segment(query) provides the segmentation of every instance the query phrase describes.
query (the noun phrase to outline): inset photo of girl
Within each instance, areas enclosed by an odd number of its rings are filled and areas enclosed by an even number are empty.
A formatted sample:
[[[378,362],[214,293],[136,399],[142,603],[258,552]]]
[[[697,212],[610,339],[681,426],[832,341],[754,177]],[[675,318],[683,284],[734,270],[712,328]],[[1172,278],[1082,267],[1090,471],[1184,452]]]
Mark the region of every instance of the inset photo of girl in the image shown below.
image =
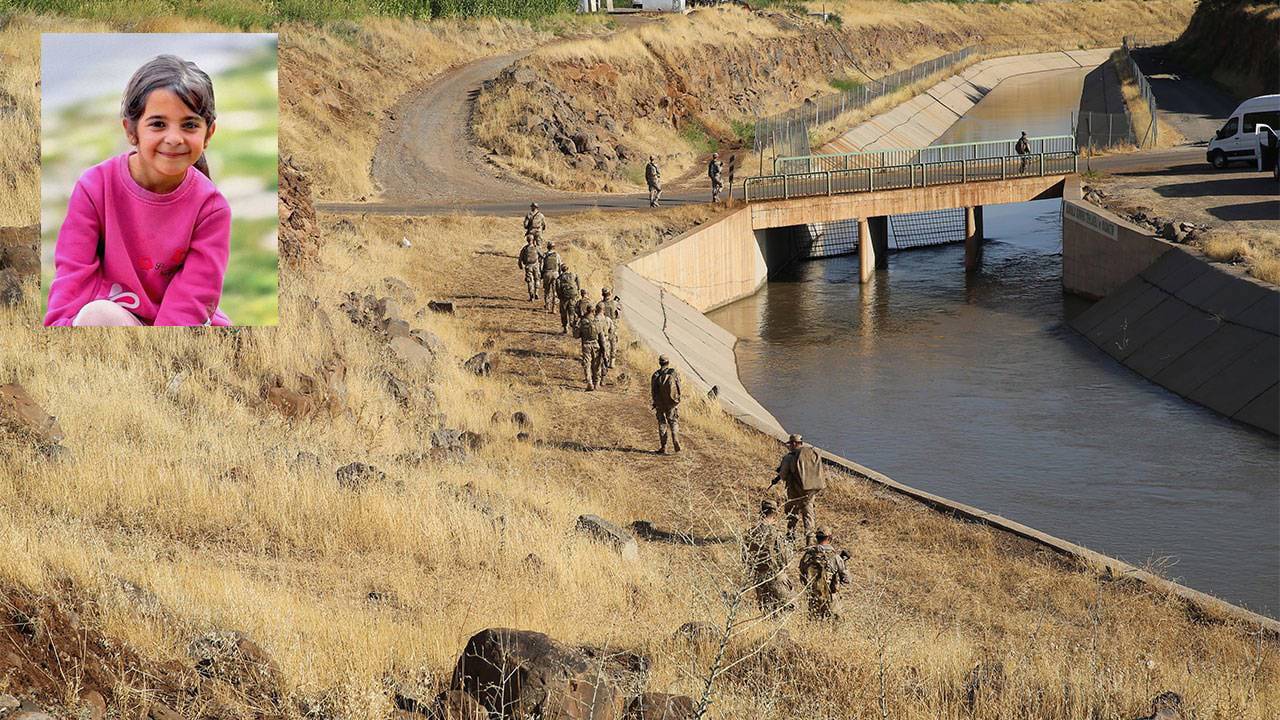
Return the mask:
[[[277,43],[276,34],[43,34],[41,64],[41,221],[45,326],[274,326],[278,320],[277,190],[278,120]]]

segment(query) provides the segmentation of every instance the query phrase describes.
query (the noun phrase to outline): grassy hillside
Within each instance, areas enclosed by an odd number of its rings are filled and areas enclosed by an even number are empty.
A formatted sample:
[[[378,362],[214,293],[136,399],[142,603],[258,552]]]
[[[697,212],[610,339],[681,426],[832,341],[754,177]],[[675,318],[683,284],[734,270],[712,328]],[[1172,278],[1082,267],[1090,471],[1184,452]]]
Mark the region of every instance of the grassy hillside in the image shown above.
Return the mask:
[[[262,689],[235,693],[200,683],[174,689],[140,673],[97,688],[121,718],[160,698],[186,717],[386,718],[397,690],[427,697],[446,683],[465,638],[481,628],[506,625],[543,631],[560,640],[640,650],[653,658],[650,689],[701,695],[711,675],[709,718],[1022,718],[1079,720],[1139,716],[1161,689],[1179,691],[1195,717],[1233,719],[1280,715],[1280,644],[1151,590],[1060,559],[983,527],[957,522],[843,476],[821,497],[819,514],[853,553],[847,622],[833,628],[795,614],[778,623],[732,603],[741,584],[736,536],[748,526],[781,451],[772,441],[733,422],[712,402],[694,396],[681,408],[687,451],[673,458],[649,454],[656,440],[644,386],[653,355],[624,341],[619,384],[583,393],[575,342],[558,334],[556,321],[525,301],[513,254],[520,237],[519,219],[458,216],[423,218],[321,217],[317,262],[282,279],[281,327],[228,331],[156,329],[143,333],[33,330],[19,313],[0,311],[0,382],[19,381],[61,422],[72,457],[52,462],[13,433],[0,433],[0,558],[0,587],[30,590],[76,610],[77,622],[130,649],[170,676],[192,675],[191,641],[212,630],[241,630],[258,643],[280,669]],[[355,86],[316,100],[332,78],[372,78],[383,54],[406,88],[434,71],[432,63],[400,63],[409,48],[427,58],[456,54],[469,25],[373,22],[348,45],[329,28],[282,28],[292,78],[283,84],[282,151],[310,160],[317,196],[353,191],[331,154],[335,137],[375,135],[363,93],[392,93]],[[609,283],[612,266],[707,218],[705,208],[551,217],[549,233],[592,290]],[[399,297],[405,319],[440,342],[433,362],[406,363],[375,333],[352,322],[340,306],[349,291]],[[595,513],[623,524],[640,519],[706,540],[700,544],[643,541],[638,562],[628,562],[571,529],[580,513]],[[675,628],[692,619],[723,625],[742,620],[724,659],[674,639]],[[79,655],[69,651],[42,702],[74,708],[85,681]],[[22,55],[3,80],[24,109],[34,104],[33,56]],[[62,25],[24,16],[0,31],[1,47],[34,47],[33,33]],[[276,387],[312,394],[320,407],[292,416],[268,400]],[[441,427],[475,433],[466,454],[432,448],[431,433]],[[371,463],[386,474],[358,486],[340,483],[334,471],[353,462]],[[465,372],[462,361],[483,349],[498,361],[493,376]],[[7,177],[35,204],[36,173],[21,168]],[[455,315],[431,313],[424,306],[441,297],[456,300]],[[0,159],[22,151],[21,137],[2,134]],[[0,692],[24,692],[6,674],[0,653]],[[9,212],[34,218],[35,208],[17,204]]]
[[[1242,100],[1254,96],[1280,92],[1280,44],[1276,39],[1280,31],[1280,3],[1245,0],[1201,0],[1185,31],[1173,46],[1174,52],[1194,69],[1225,87]]]
[[[712,149],[735,148],[745,143],[756,119],[800,106],[805,100],[872,79],[964,47],[982,45],[984,55],[1118,45],[1126,32],[1172,38],[1185,26],[1193,7],[1191,0],[1119,0],[1102,3],[1080,0],[1046,3],[903,3],[892,0],[850,0],[807,4],[814,12],[823,7],[840,15],[840,22],[827,22],[780,9],[755,14],[733,6],[703,9],[681,17],[669,17],[607,36],[540,48],[479,96],[473,124],[478,142],[495,154],[490,158],[524,176],[559,189],[621,191],[644,187],[642,170],[649,155],[655,153],[668,183],[697,167]],[[840,127],[823,128],[823,138],[841,132],[902,95],[842,117]],[[590,144],[609,146],[603,153],[574,152],[569,140],[584,135]]]

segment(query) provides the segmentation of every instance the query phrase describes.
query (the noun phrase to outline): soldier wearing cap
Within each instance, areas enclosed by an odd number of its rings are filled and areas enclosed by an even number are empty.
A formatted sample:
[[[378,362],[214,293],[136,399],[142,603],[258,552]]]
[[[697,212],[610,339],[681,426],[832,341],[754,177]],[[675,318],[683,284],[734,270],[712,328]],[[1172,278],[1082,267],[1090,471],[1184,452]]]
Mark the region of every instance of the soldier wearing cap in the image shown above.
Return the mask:
[[[681,398],[681,389],[679,379],[674,369],[669,364],[667,355],[661,355],[658,360],[660,367],[651,377],[651,406],[655,412],[658,425],[660,444],[658,454],[665,454],[669,433],[676,453],[681,451],[678,432],[678,408]]]
[[[610,321],[609,332],[607,340],[608,344],[606,356],[606,368],[612,369],[616,358],[617,339],[617,325],[620,319],[621,307],[619,299],[613,297],[609,288],[602,288],[602,297],[603,313]]]
[[[558,253],[554,250],[554,243],[548,241],[546,245],[546,252],[542,255],[541,264],[541,275],[544,305],[544,309],[548,309],[553,313],[557,311],[556,294],[556,285],[560,270],[560,261]]]
[[[581,342],[581,358],[587,390],[592,391],[603,383],[602,371],[603,349],[603,340],[602,335],[605,331],[599,309],[593,308],[587,300],[587,310],[579,316],[576,332]],[[583,300],[586,300],[586,291],[582,290]]]
[[[523,224],[526,234],[526,238],[532,238],[535,246],[541,242],[543,232],[546,230],[546,224],[545,217],[539,208],[538,203],[534,202],[530,206],[530,210],[524,218]]]
[[[808,609],[810,617],[817,619],[840,620],[841,608],[838,594],[840,586],[850,583],[846,565],[847,552],[837,550],[831,543],[833,536],[825,527],[818,527],[813,535],[817,543],[806,548],[800,559],[799,570],[801,582],[808,596]]]
[[[647,164],[645,168],[645,174],[646,182],[649,192],[649,206],[654,208],[658,207],[661,193],[661,174],[654,156],[650,156]]]
[[[608,372],[611,367],[610,355],[616,339],[616,326],[614,320],[608,315],[608,304],[604,301],[600,301],[594,307],[593,323],[598,327],[598,373],[597,385],[607,385]]]
[[[574,302],[579,295],[579,282],[577,277],[569,268],[567,264],[561,264],[556,286],[559,303],[560,318],[562,326],[562,333],[567,334],[569,329]]]
[[[820,456],[813,447],[805,444],[801,435],[791,434],[787,443],[788,453],[783,456],[769,488],[782,481],[787,495],[784,508],[787,519],[787,538],[794,543],[796,539],[796,526],[803,523],[806,545],[811,544],[813,528],[816,524],[814,502],[818,493],[825,487]]]
[[[712,202],[718,202],[723,189],[723,162],[719,160],[718,152],[713,152],[710,160],[708,164],[708,176],[711,182],[712,196]]]
[[[539,278],[539,269],[542,257],[536,246],[533,235],[526,235],[526,244],[521,250],[517,263],[524,272],[529,301],[538,300]]]
[[[772,500],[766,499],[761,502],[760,521],[743,535],[742,558],[761,611],[768,613],[785,612],[793,609],[792,600],[794,594],[790,580],[784,572],[789,559],[789,548],[777,524],[777,504]]]

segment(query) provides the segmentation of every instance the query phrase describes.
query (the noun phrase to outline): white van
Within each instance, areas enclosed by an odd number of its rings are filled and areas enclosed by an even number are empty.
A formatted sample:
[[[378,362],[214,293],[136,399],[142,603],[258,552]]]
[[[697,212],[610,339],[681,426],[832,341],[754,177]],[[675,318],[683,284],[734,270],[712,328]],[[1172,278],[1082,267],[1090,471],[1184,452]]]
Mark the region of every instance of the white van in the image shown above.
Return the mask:
[[[1258,137],[1254,130],[1259,123],[1280,128],[1280,93],[1256,97],[1245,101],[1238,106],[1208,145],[1206,159],[1216,168],[1225,168],[1229,163],[1238,161],[1256,164],[1258,156]]]

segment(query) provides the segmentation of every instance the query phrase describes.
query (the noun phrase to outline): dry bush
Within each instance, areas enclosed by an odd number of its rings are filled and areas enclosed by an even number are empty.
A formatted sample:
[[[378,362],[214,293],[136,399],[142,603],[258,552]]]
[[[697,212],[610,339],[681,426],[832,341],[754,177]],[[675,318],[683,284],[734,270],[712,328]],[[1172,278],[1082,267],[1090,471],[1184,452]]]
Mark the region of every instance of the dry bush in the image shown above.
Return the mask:
[[[1242,263],[1247,265],[1250,275],[1270,283],[1280,285],[1280,232],[1244,228],[1215,228],[1201,236],[1198,242],[1201,251],[1211,260],[1230,263]]]

